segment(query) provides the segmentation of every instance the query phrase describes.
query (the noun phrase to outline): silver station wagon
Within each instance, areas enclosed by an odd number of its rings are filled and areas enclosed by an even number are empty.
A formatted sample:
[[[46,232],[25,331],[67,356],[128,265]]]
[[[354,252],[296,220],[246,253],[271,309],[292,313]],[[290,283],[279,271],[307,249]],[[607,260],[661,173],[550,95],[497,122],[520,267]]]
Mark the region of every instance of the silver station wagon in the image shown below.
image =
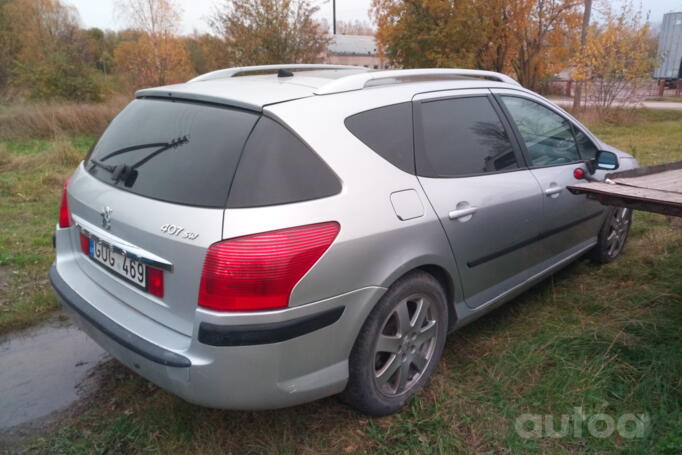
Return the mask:
[[[65,186],[56,235],[56,261],[49,274],[53,287],[74,320],[95,340],[131,370],[188,401],[210,407],[237,409],[279,408],[339,394],[343,401],[372,416],[397,412],[431,378],[443,351],[446,335],[490,311],[586,253],[596,262],[609,262],[620,255],[628,234],[632,213],[623,209],[606,208],[566,189],[582,179],[604,179],[607,171],[637,167],[635,159],[606,145],[562,109],[501,74],[475,70],[429,69],[370,72],[363,68],[321,65],[282,65],[221,70],[178,85],[141,90],[107,128]]]

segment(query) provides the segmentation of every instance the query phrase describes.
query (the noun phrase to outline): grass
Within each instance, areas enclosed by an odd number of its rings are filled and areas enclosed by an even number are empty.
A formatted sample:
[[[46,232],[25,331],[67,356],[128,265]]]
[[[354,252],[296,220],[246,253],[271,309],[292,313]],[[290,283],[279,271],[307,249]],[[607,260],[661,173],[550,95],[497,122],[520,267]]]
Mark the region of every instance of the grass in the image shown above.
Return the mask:
[[[629,119],[623,125],[593,122],[590,126],[592,131],[603,141],[633,155],[643,165],[649,165],[682,160],[682,112],[677,111],[649,110],[642,113],[630,114]]]
[[[100,133],[113,118],[127,103],[128,99],[122,96],[115,96],[105,103],[47,103],[25,104],[10,106],[0,110],[0,137],[7,139],[33,139],[37,138],[48,139],[61,135],[95,135]]]
[[[31,325],[43,319],[58,306],[47,280],[46,271],[53,260],[52,235],[57,219],[62,186],[72,171],[84,156],[93,140],[87,137],[76,137],[71,139],[61,138],[53,140],[7,140],[0,142],[0,229],[0,311],[0,333]]]
[[[263,412],[237,412],[213,410],[190,405],[154,386],[112,361],[105,366],[104,382],[86,411],[64,421],[56,428],[27,442],[24,449],[38,453],[273,453],[370,453],[589,454],[618,453],[674,455],[682,452],[682,230],[663,216],[638,212],[625,255],[614,263],[599,268],[583,260],[574,264],[503,307],[449,337],[444,356],[431,385],[401,413],[384,419],[369,419],[345,407],[332,398],[289,409]],[[69,144],[83,154],[89,141],[81,138],[55,144],[30,141],[4,142],[5,152],[0,157],[0,226],[0,269],[11,270],[8,286],[12,299],[0,293],[0,331],[35,322],[55,306],[44,277],[51,259],[50,234],[55,223],[60,183],[72,167],[63,165]],[[593,130],[607,142],[636,155],[643,165],[682,159],[682,113],[646,112],[624,125],[592,123]],[[583,423],[583,437],[524,439],[514,429],[515,420],[524,413],[553,416],[556,421],[572,412],[578,406],[589,416],[603,412],[616,418],[625,413],[646,414],[650,421],[643,438],[590,437]],[[2,157],[11,157],[2,168]]]
[[[682,318],[682,232],[674,229],[663,216],[639,215],[626,254],[615,263],[600,268],[580,261],[493,313],[449,337],[444,357],[431,386],[402,413],[383,419],[369,419],[330,399],[285,410],[258,412],[217,411],[191,405],[155,387],[115,362],[108,363],[105,382],[87,412],[65,422],[55,432],[35,438],[26,447],[39,453],[271,453],[336,453],[418,454],[458,453],[523,454],[592,453],[679,454],[682,448],[682,333],[679,329]],[[580,437],[523,439],[514,430],[515,419],[523,413],[557,416],[571,413],[580,406],[588,416],[603,412],[616,417],[626,413],[647,414],[651,423],[642,439]]]

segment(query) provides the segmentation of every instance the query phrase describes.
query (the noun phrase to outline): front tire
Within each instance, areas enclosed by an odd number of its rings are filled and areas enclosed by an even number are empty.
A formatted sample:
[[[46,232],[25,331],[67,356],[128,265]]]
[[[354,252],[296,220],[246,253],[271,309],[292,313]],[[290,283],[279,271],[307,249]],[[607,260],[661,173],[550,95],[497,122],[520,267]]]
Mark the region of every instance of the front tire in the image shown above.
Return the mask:
[[[608,209],[607,215],[598,237],[598,243],[590,253],[590,259],[597,264],[605,264],[613,261],[620,256],[625,246],[629,233],[633,217],[631,209],[613,207]]]
[[[438,281],[430,273],[415,271],[402,278],[392,285],[367,318],[355,343],[349,359],[349,381],[341,397],[346,403],[369,415],[376,416],[385,416],[400,410],[408,400],[423,388],[430,378],[442,354],[447,332],[448,312],[445,294]]]

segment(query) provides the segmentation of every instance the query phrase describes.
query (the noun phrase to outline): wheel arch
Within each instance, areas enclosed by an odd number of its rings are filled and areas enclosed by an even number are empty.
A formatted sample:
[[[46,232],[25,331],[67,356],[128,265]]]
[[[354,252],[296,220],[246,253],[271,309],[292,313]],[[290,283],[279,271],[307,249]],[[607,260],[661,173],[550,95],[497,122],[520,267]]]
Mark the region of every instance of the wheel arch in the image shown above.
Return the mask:
[[[457,320],[457,316],[455,308],[455,285],[449,273],[441,266],[433,264],[425,264],[414,269],[406,273],[406,274],[416,270],[424,271],[434,277],[442,287],[446,296],[446,302],[448,310],[448,328],[451,329],[455,324]]]
[[[387,289],[405,276],[415,271],[422,271],[434,277],[441,286],[445,294],[448,311],[448,326],[451,330],[458,319],[455,303],[459,301],[462,297],[458,287],[457,277],[453,277],[453,273],[450,268],[455,267],[454,264],[443,263],[434,257],[430,256],[421,259],[409,262],[393,272],[390,276],[388,276],[382,285]],[[454,273],[457,273],[455,268]]]

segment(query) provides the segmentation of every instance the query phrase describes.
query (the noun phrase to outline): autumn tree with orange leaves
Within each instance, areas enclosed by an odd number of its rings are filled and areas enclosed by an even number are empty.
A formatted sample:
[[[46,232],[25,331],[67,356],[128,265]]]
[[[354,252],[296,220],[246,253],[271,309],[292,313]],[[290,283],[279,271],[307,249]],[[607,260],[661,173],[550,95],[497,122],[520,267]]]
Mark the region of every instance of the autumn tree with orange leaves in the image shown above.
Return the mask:
[[[606,4],[602,11],[603,21],[589,28],[584,49],[573,58],[574,69],[573,74],[574,79],[588,84],[588,89],[584,95],[588,104],[600,111],[608,111],[616,100],[633,101],[637,99],[636,92],[649,81],[656,62],[655,50],[650,47],[649,25],[640,9],[636,9],[631,1],[624,1],[616,12]]]
[[[524,24],[515,31],[520,41],[511,65],[521,85],[536,91],[542,78],[558,72],[566,67],[573,51],[579,44],[578,38],[582,20],[583,0],[522,0],[521,13],[526,20]]]
[[[317,62],[321,60],[330,41],[322,25],[315,17],[319,8],[307,0],[224,0],[216,10],[209,21],[215,33],[222,38],[233,63],[238,66],[285,63]]]
[[[464,0],[453,2],[449,0],[373,0],[371,12],[377,26],[377,40],[381,51],[392,63],[405,67],[471,67],[501,72],[514,72],[521,84],[536,90],[542,79],[554,72],[558,72],[566,62],[571,49],[575,46],[574,35],[580,26],[582,2],[578,0]]]
[[[176,36],[181,21],[179,9],[173,0],[120,0],[117,5],[118,12],[126,19],[131,27],[141,33],[135,41],[125,41],[119,44],[114,53],[114,60],[119,70],[127,74],[134,87],[141,87],[156,86],[182,82],[192,77],[193,71],[189,53],[185,47]]]

